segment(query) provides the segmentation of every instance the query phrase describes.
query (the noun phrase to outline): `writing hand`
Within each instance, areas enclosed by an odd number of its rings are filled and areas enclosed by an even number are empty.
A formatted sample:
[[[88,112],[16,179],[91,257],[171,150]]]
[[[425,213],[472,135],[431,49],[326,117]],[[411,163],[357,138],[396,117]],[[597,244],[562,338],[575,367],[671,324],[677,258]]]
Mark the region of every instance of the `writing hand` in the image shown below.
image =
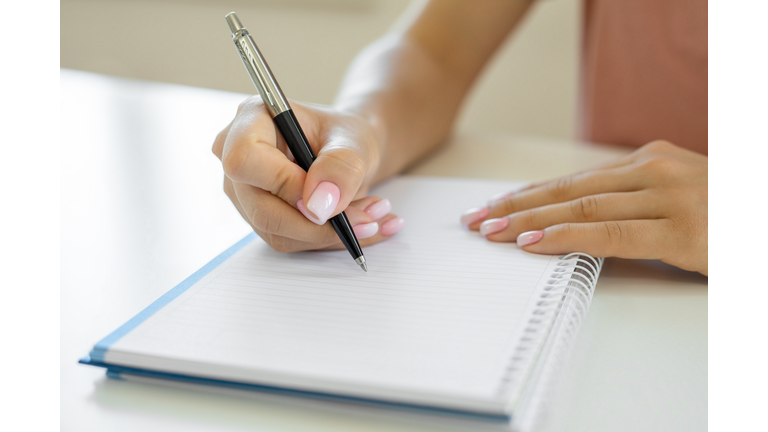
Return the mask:
[[[331,225],[324,222],[345,210],[362,247],[384,240],[397,233],[404,224],[402,219],[390,213],[389,201],[374,197],[364,197],[379,163],[379,147],[371,127],[361,118],[335,111],[330,108],[291,102],[294,111],[317,157],[307,173],[293,161],[293,157],[260,98],[256,96],[248,99],[241,104],[234,120],[218,135],[213,144],[213,152],[222,162],[225,175],[224,190],[242,216],[252,227],[256,233],[277,251],[286,252],[315,249],[343,249],[342,245]]]

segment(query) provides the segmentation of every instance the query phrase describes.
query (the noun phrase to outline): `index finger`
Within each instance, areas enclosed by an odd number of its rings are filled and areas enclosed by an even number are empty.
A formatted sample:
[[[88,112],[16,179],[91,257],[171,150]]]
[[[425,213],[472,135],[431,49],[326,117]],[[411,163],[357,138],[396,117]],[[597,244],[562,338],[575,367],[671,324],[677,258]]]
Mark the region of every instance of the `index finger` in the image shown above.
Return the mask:
[[[225,172],[229,178],[238,183],[244,183],[272,193],[292,206],[301,198],[306,172],[290,160],[278,147],[280,139],[278,131],[271,117],[260,99],[253,101],[249,100],[241,106],[238,114],[230,126],[223,143],[221,160]]]
[[[553,204],[562,203],[586,196],[615,192],[629,192],[639,190],[642,185],[642,178],[628,174],[625,167],[583,173],[564,177],[527,190],[521,191],[493,202],[481,214],[482,218],[468,220],[470,229],[478,229],[483,220],[503,217],[518,212]],[[473,208],[474,213],[480,211]]]

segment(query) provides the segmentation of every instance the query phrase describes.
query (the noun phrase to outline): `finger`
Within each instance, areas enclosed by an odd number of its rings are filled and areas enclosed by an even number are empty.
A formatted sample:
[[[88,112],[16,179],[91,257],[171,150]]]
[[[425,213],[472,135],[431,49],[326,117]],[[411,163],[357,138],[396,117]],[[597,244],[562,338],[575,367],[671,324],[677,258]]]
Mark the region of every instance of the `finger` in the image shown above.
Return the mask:
[[[241,213],[257,232],[271,235],[291,238],[315,245],[315,249],[329,245],[340,241],[330,223],[319,226],[310,222],[298,212],[306,211],[301,200],[297,203],[298,211],[276,197],[267,192],[246,184],[233,183],[236,199],[242,208]],[[356,234],[361,238],[371,237],[379,231],[379,225],[366,211],[350,205],[346,211],[347,217]],[[361,203],[376,201],[369,208],[383,201],[377,197],[371,197]],[[387,210],[392,207],[385,200]],[[391,237],[396,231],[385,235]]]
[[[640,191],[636,192],[600,194],[587,196],[563,203],[553,204],[522,211],[500,218],[486,220],[480,225],[479,232],[492,241],[515,241],[518,236],[524,232],[539,230],[552,226],[564,223],[581,223],[617,220],[650,219],[660,218],[663,214],[663,207],[658,199],[652,196],[649,191]]]
[[[393,214],[387,214],[376,222],[379,227],[378,231],[373,236],[362,239],[358,238],[359,243],[363,248],[386,240],[394,236],[402,230],[405,226],[405,219]],[[324,248],[324,250],[335,250],[344,249],[343,243],[342,245],[340,241],[338,243]]]
[[[590,195],[615,192],[629,192],[641,189],[643,184],[643,178],[626,171],[627,167],[590,172],[563,177],[535,188],[517,193],[493,203],[484,212],[479,209],[472,209],[476,212],[470,216],[467,212],[462,218],[462,222],[471,229],[477,230],[484,220],[498,218],[521,211],[546,205],[564,202]]]
[[[224,176],[223,187],[224,191],[243,219],[249,222],[249,219],[243,211],[235,192],[233,182],[226,175]]]
[[[366,197],[352,202],[349,206],[362,210],[374,221],[381,219],[385,215],[389,214],[392,209],[391,204],[389,200],[371,196],[372,197]]]
[[[394,214],[390,213],[392,207],[389,199],[383,199],[374,196],[370,196],[352,202],[349,207],[345,210],[352,224],[361,247],[363,247],[383,241],[393,236],[402,230],[405,225],[405,219]],[[363,210],[374,222],[366,224],[357,224],[354,220],[358,210]],[[342,248],[343,245],[339,243],[325,249],[332,250]]]
[[[239,202],[247,219],[255,230],[268,234],[291,238],[314,244],[318,247],[323,247],[334,242],[336,234],[330,224],[320,226],[309,221],[298,211],[277,197],[266,191],[247,184],[234,182],[234,189]]]
[[[353,125],[337,124],[326,135],[318,137],[323,143],[315,160],[308,171],[302,195],[308,209],[320,222],[324,222],[329,218],[339,213],[346,208],[352,200],[356,197],[366,177],[376,168],[372,166],[374,146],[368,144],[375,141],[372,137],[361,135],[363,132]]]
[[[295,204],[301,197],[306,174],[303,169],[289,160],[283,152],[277,148],[279,135],[273,122],[260,99],[251,99],[242,104],[237,116],[233,122],[224,141],[222,153],[222,162],[226,175],[235,183],[244,183],[269,192],[291,205]]]
[[[376,201],[365,208],[367,211],[369,207],[379,204],[379,208],[389,207],[389,202],[376,197],[368,197],[364,200],[357,200],[360,202],[352,202],[358,207],[351,205],[347,208],[346,213],[361,247],[366,247],[385,240],[397,234],[405,225],[404,220],[396,215],[388,213],[373,222],[369,215],[361,209],[367,202]],[[337,250],[344,249],[344,245],[340,241],[334,231],[330,245],[321,245],[282,235],[265,232],[254,226],[254,231],[276,250],[280,252],[291,252],[307,250]],[[317,228],[330,227],[329,223]]]
[[[518,245],[528,252],[544,254],[561,254],[575,252],[583,252],[594,257],[617,257],[631,259],[664,259],[672,249],[673,236],[668,234],[674,229],[668,219],[612,221],[585,223],[567,223],[553,226],[540,231],[534,231],[521,234],[517,239]]]
[[[346,248],[336,236],[336,241],[329,245],[321,247],[314,243],[306,242],[292,238],[265,233],[255,230],[255,232],[277,251],[282,252],[292,252],[312,250],[342,250]],[[365,238],[358,238],[358,242],[362,248],[387,240],[399,232],[405,226],[395,214],[389,214],[378,221],[377,226],[380,224],[385,224],[394,228],[383,232],[379,229],[373,236]]]
[[[224,144],[227,136],[232,125],[231,121],[216,137],[213,144],[212,148],[212,152],[222,161],[222,156]]]
[[[348,215],[356,235],[359,241],[366,240],[360,245],[370,245],[386,239],[394,235],[404,227],[405,223],[404,219],[398,217],[390,212],[392,208],[391,203],[386,199],[382,199],[378,197],[367,197],[359,200],[353,201],[345,211]],[[358,223],[353,221],[353,215],[360,210],[373,222],[369,223]]]
[[[509,197],[517,193],[537,188],[551,182],[553,180],[547,180],[543,181],[531,182],[511,191],[501,192],[490,197],[488,201],[488,207],[496,201]],[[574,173],[574,175],[578,175],[587,173],[591,171],[606,170],[626,166],[632,164],[634,160],[634,154],[627,156],[581,171]]]

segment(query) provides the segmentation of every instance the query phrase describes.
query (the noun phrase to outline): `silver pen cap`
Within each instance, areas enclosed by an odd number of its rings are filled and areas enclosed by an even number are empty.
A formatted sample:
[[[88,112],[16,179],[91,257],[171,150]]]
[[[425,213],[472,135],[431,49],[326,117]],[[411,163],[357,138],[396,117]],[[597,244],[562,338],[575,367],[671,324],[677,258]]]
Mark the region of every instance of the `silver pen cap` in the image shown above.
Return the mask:
[[[263,100],[268,110],[273,118],[291,108],[281,89],[270,69],[247,30],[240,21],[235,12],[231,12],[225,17],[232,34],[233,40],[247,71]]]

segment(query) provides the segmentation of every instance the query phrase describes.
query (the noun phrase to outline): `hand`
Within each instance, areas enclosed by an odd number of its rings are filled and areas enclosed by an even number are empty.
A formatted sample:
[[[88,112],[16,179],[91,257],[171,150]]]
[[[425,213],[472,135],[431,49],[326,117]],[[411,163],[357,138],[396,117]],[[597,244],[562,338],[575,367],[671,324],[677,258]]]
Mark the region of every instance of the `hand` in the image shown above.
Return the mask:
[[[471,209],[462,216],[462,223],[486,236],[488,240],[502,242],[515,241],[527,251],[545,254],[560,254],[578,251],[598,257],[616,257],[636,259],[658,259],[675,266],[708,275],[708,157],[662,141],[655,141],[608,165],[555,180],[532,185],[522,190],[494,197],[487,207]]]
[[[405,222],[389,212],[391,208],[388,201],[375,197],[364,197],[379,163],[380,148],[372,127],[361,117],[338,112],[326,107],[310,106],[292,102],[292,107],[317,157],[307,173],[295,163],[286,145],[259,96],[248,98],[241,104],[235,118],[217,137],[213,145],[213,152],[222,162],[225,174],[224,190],[242,216],[260,237],[276,250],[282,252],[317,249],[343,249],[342,245],[331,225],[324,222],[345,210],[362,247],[384,240],[397,233]]]

